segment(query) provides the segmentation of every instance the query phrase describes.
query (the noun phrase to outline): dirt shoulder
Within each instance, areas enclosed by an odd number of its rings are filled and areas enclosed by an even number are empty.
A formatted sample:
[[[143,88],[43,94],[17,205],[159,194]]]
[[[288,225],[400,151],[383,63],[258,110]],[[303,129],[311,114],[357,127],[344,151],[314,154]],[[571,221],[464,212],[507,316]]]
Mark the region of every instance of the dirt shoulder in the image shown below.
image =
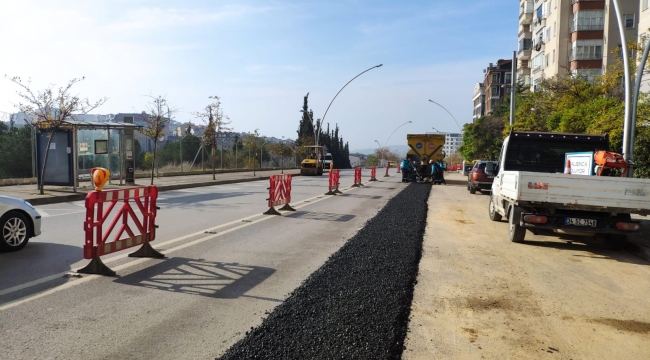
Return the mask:
[[[624,252],[611,251],[593,241],[581,242],[581,238],[561,239],[557,236],[535,236],[528,231],[525,245],[508,242],[506,222],[491,222],[487,216],[489,195],[470,195],[459,181],[456,185],[434,186],[430,194],[428,221],[404,354],[403,359],[553,358],[564,359],[650,359],[650,263]],[[462,180],[459,175],[450,175],[449,179]]]

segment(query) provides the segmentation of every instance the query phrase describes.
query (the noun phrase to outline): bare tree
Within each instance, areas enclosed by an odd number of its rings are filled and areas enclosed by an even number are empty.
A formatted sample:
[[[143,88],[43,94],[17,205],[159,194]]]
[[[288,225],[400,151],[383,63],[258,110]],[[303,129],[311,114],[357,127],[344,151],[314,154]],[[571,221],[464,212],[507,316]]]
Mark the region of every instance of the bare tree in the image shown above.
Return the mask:
[[[212,99],[212,102],[206,106],[202,112],[194,112],[193,115],[202,120],[206,124],[206,128],[203,134],[203,145],[211,149],[212,165],[212,170],[213,180],[216,180],[215,167],[215,149],[219,135],[232,130],[228,126],[231,122],[227,116],[224,116],[221,106],[220,98],[217,96],[210,96],[209,99]]]
[[[243,137],[243,145],[249,148],[249,152],[252,151],[252,160],[250,155],[248,159],[249,163],[249,169],[252,163],[255,177],[255,173],[257,154],[257,150],[260,146],[260,140],[261,142],[260,135],[258,129],[255,129],[253,133],[250,133]]]
[[[18,110],[26,115],[27,121],[38,132],[47,131],[48,140],[44,156],[43,164],[40,170],[40,180],[38,185],[40,195],[44,195],[44,181],[51,143],[55,132],[75,130],[75,126],[69,120],[76,120],[77,115],[84,115],[105,103],[108,99],[105,97],[95,102],[91,102],[86,98],[71,94],[71,87],[86,78],[72,78],[65,86],[56,88],[51,84],[43,90],[34,90],[31,86],[31,79],[24,84],[20,77],[10,77],[4,76],[22,88],[17,93],[21,100],[15,105]]]
[[[154,185],[154,176],[156,165],[158,140],[163,136],[165,128],[169,125],[171,114],[177,111],[170,108],[167,99],[163,96],[149,96],[151,100],[148,105],[148,115],[142,116],[146,126],[140,132],[147,137],[153,140],[154,144],[153,149],[153,165],[151,169],[151,185]]]

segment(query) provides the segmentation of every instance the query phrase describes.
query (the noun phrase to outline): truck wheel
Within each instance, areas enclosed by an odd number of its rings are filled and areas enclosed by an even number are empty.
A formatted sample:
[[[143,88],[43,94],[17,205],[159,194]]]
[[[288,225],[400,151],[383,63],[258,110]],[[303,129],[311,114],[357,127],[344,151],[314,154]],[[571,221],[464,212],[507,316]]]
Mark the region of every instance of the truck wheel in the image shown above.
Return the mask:
[[[476,193],[476,189],[470,185],[469,188],[469,190],[470,194],[474,194]]]
[[[605,238],[605,243],[606,245],[609,249],[619,251],[624,249],[627,243],[627,235],[621,234],[611,234]]]
[[[525,235],[526,233],[526,229],[522,227],[517,223],[515,223],[514,215],[516,210],[514,208],[510,210],[509,217],[509,238],[512,242],[519,243],[524,242]]]
[[[493,198],[491,195],[489,206],[489,216],[490,220],[495,221],[501,221],[503,216],[496,211],[496,207],[493,200]]]

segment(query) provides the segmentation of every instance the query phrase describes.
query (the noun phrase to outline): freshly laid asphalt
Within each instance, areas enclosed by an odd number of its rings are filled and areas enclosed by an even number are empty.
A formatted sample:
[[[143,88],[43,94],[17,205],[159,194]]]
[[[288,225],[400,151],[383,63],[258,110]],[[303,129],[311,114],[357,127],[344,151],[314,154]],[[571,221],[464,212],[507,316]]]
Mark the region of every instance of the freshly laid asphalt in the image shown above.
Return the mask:
[[[223,356],[222,360],[241,359],[396,359],[401,357],[421,252],[426,218],[428,197],[431,186],[427,184],[411,184],[388,202],[386,206],[320,268],[315,272],[283,303],[276,308],[260,326],[254,329]]]

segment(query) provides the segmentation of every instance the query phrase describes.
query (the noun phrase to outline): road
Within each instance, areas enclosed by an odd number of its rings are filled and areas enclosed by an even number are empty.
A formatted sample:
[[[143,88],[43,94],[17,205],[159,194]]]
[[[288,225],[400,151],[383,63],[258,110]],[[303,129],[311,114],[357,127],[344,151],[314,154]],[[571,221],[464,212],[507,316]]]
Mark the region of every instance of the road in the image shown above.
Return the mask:
[[[43,216],[43,235],[33,239],[23,251],[0,255],[0,359],[60,358],[71,359],[214,358],[241,338],[305,279],[317,269],[393,196],[403,188],[397,175],[335,197],[326,196],[327,177],[295,177],[292,189],[292,204],[298,211],[280,216],[265,216],[268,182],[254,182],[166,192],[160,194],[157,239],[151,244],[166,254],[166,259],[137,259],[125,257],[129,250],[106,256],[104,262],[119,274],[116,278],[96,276],[64,278],[65,272],[87,264],[82,258],[84,209],[79,202],[36,207]],[[352,184],[352,172],[343,172],[341,179],[342,190]]]
[[[461,183],[455,186],[435,187],[430,193],[428,219],[418,280],[415,290],[404,359],[539,359],[650,359],[650,263],[625,252],[609,251],[604,245],[580,237],[536,236],[528,231],[524,245],[508,242],[506,221],[492,222],[487,218],[489,195],[470,195]],[[462,179],[456,175],[448,178]]]

